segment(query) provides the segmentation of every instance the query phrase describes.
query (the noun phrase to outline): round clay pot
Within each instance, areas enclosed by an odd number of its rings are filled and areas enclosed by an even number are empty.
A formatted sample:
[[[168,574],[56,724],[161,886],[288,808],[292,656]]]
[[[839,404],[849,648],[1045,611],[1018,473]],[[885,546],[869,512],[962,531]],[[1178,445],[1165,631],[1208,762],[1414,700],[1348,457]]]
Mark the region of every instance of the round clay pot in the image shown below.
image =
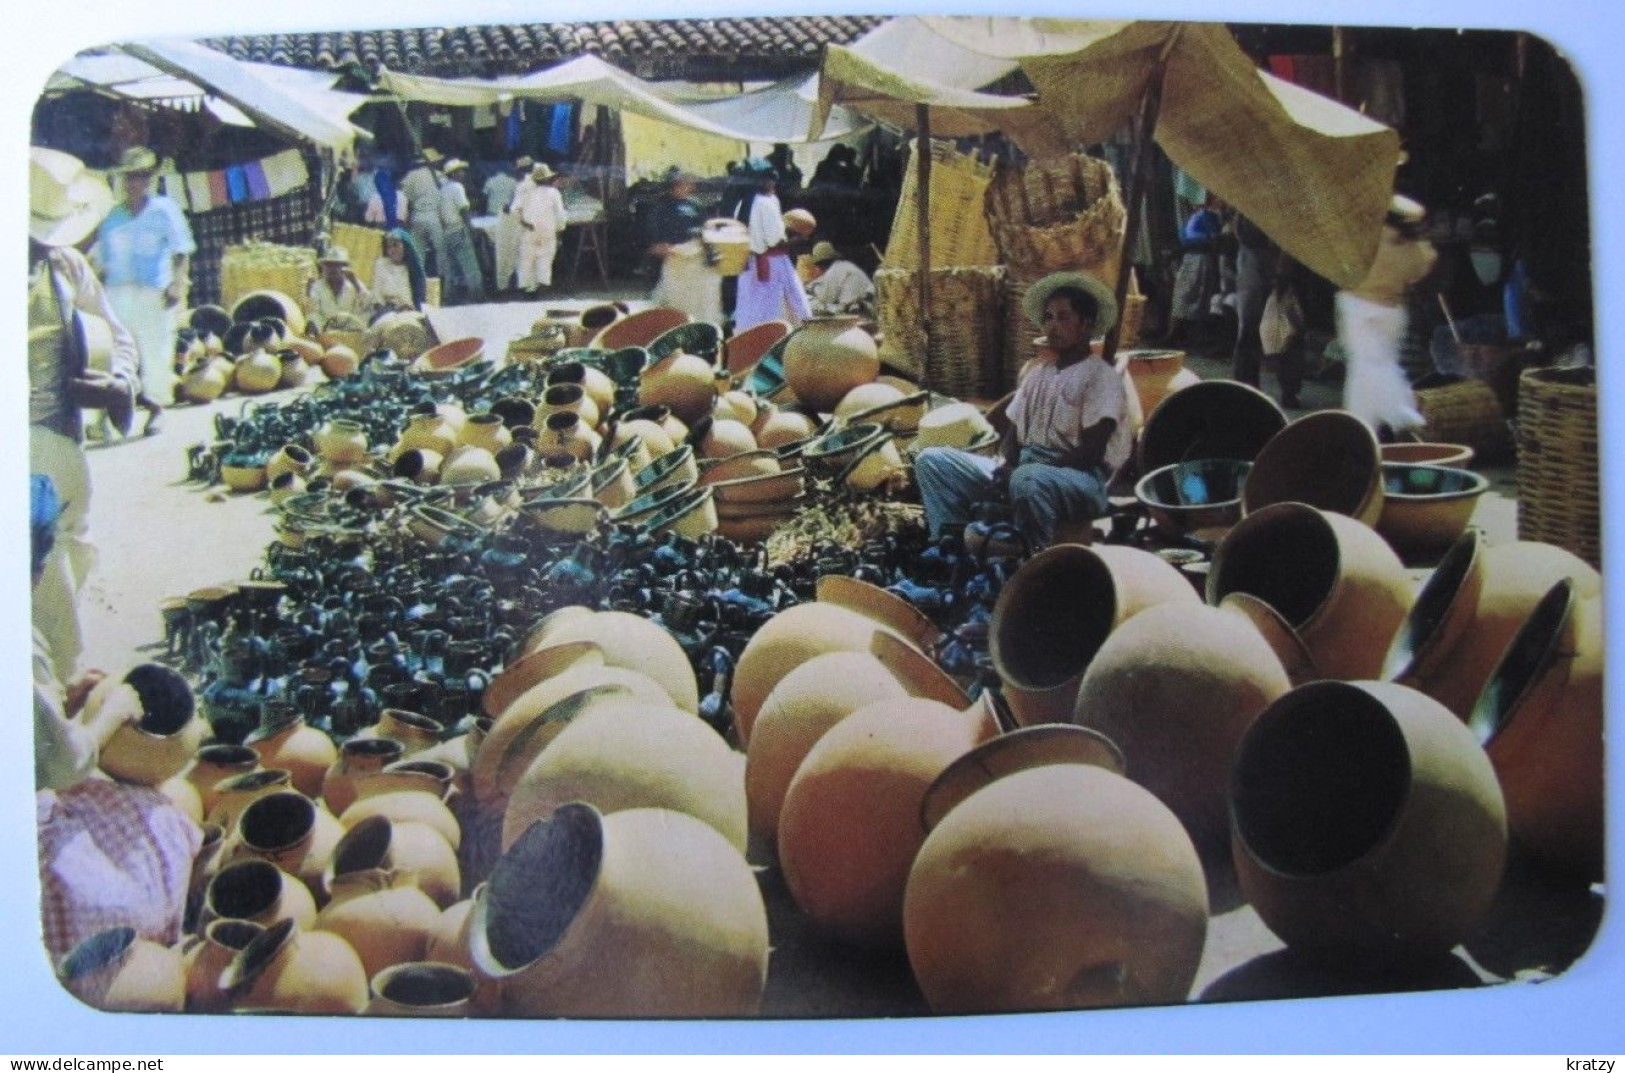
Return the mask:
[[[542,642],[527,644],[523,656],[510,662],[491,680],[482,696],[482,707],[486,714],[494,719],[499,719],[514,701],[542,682],[557,677],[578,666],[582,669],[604,667],[604,653],[594,641],[574,641],[549,644]],[[561,618],[574,614],[596,614],[585,607],[579,607],[559,613]]]
[[[593,471],[591,487],[594,499],[611,509],[617,509],[629,503],[636,496],[636,487],[630,463],[623,457],[612,457]]]
[[[288,770],[294,788],[308,797],[315,798],[321,795],[324,776],[338,758],[338,749],[327,734],[309,725],[297,714],[291,713],[284,719],[272,724],[263,724],[245,738],[244,743],[258,755],[263,768]]]
[[[373,976],[370,984],[373,997],[365,1012],[370,1016],[389,1016],[443,1018],[463,1018],[477,1012],[473,1000],[478,987],[476,976],[467,968],[440,962],[416,961],[397,964]]]
[[[726,459],[742,453],[758,450],[758,445],[748,426],[736,420],[728,419],[717,419],[712,421],[699,442],[698,453],[701,459]]]
[[[830,413],[852,389],[873,381],[881,369],[875,339],[861,328],[861,318],[853,316],[811,317],[800,325],[785,344],[783,359],[786,380],[798,399],[812,411]]]
[[[817,423],[805,415],[794,411],[775,408],[764,404],[759,411],[757,419],[750,428],[760,448],[776,450],[814,436],[817,431]]]
[[[922,801],[933,780],[954,760],[997,733],[997,726],[984,708],[960,712],[940,702],[917,698],[892,698],[865,705],[834,725],[814,744],[787,787],[779,820],[779,856],[786,883],[797,905],[821,929],[842,940],[865,945],[890,945],[901,940],[904,889],[910,868],[926,834],[919,820]]]
[[[700,487],[747,478],[763,477],[779,474],[783,468],[776,453],[765,449],[758,449],[735,454],[730,457],[708,461],[701,466],[698,481]]]
[[[1379,449],[1381,459],[1384,463],[1419,464],[1464,468],[1470,465],[1475,454],[1472,447],[1460,444],[1425,442],[1398,442],[1380,444]]]
[[[291,788],[291,774],[284,769],[269,770],[262,769],[235,776],[231,776],[215,784],[215,804],[206,811],[205,822],[219,826],[229,833],[235,833],[238,818],[248,805],[262,797]]]
[[[285,345],[278,355],[281,367],[277,389],[284,390],[299,387],[305,383],[309,374],[309,366],[302,348]]]
[[[1180,820],[1205,859],[1220,859],[1229,849],[1228,785],[1230,761],[1243,734],[1259,714],[1292,687],[1278,656],[1246,616],[1224,609],[1165,604],[1147,609],[1112,631],[1090,662],[1079,687],[1073,722],[1102,734],[1122,749],[1127,777],[1150,791]]]
[[[526,830],[499,861],[475,901],[470,927],[471,952],[478,972],[501,983],[505,1013],[518,1016],[614,1017],[737,1017],[757,1015],[766,979],[769,948],[767,917],[755,877],[742,855],[709,825],[686,814],[659,809],[632,809],[604,817],[590,806],[572,802]]]
[[[259,925],[245,920],[223,919],[212,922],[183,949],[183,968],[185,983],[185,1011],[191,1013],[219,1013],[230,1009],[229,999],[219,984],[220,976],[239,952],[264,929]]]
[[[688,323],[690,319],[686,313],[665,307],[654,307],[626,316],[605,326],[590,339],[587,345],[593,349],[610,351],[630,347],[646,347],[669,330]]]
[[[1384,486],[1383,508],[1375,524],[1377,530],[1401,556],[1439,556],[1466,530],[1481,495],[1491,487],[1487,478],[1470,470],[1434,465],[1384,463],[1382,467]]]
[[[601,417],[608,414],[614,403],[615,386],[611,378],[601,370],[580,362],[562,362],[549,370],[546,382],[550,386],[566,384],[575,384],[581,386]]]
[[[118,781],[156,787],[184,770],[209,732],[206,723],[196,717],[194,696],[185,679],[165,666],[150,663],[138,665],[121,677],[109,675],[101,680],[89,694],[78,717],[81,722],[92,722],[108,704],[138,719],[120,725],[99,752],[100,769]]]
[[[257,395],[276,390],[282,377],[282,364],[276,355],[264,349],[255,349],[237,361],[233,374],[233,386],[244,394]]]
[[[56,973],[66,989],[93,1008],[113,1012],[182,1012],[185,1002],[185,981],[181,952],[138,937],[134,928],[124,926],[101,931],[80,942],[60,960]]]
[[[693,715],[670,706],[626,705],[600,705],[569,722],[522,775],[510,796],[503,823],[503,848],[510,847],[531,824],[546,817],[562,804],[573,801],[588,803],[606,815],[632,808],[663,808],[692,815],[712,825],[743,855],[746,849],[746,807],[742,756],[732,751],[719,735]]]
[[[1147,474],[1135,485],[1135,496],[1147,509],[1155,525],[1167,536],[1178,537],[1199,531],[1206,535],[1227,530],[1240,520],[1242,513],[1241,495],[1251,464],[1225,458],[1177,463]]]
[[[310,452],[296,444],[288,444],[269,459],[266,465],[267,479],[271,481],[284,474],[307,475],[315,467],[315,458]]]
[[[333,851],[343,832],[339,821],[301,794],[285,790],[269,794],[249,804],[239,816],[234,839],[226,854],[231,859],[259,858],[270,862],[283,871],[302,880],[319,901],[322,896],[322,880]]]
[[[1351,517],[1372,526],[1383,511],[1383,476],[1377,441],[1367,424],[1346,411],[1328,410],[1311,413],[1282,428],[1259,452],[1246,479],[1242,500],[1244,513],[1250,514],[1274,503],[1295,502]]]
[[[203,403],[211,402],[221,397],[232,382],[235,366],[229,359],[220,356],[198,364],[182,380],[181,391],[186,397],[196,402]]]
[[[496,452],[512,443],[512,433],[499,415],[487,413],[469,415],[459,433],[459,445],[482,449],[494,456]]]
[[[444,461],[440,469],[440,484],[464,487],[475,486],[501,480],[501,471],[495,459],[494,452],[484,447],[465,445]]]
[[[756,420],[758,409],[755,397],[743,391],[727,390],[720,394],[716,400],[711,415],[714,419],[736,421],[749,428]]]
[[[1065,544],[1050,547],[1029,559],[1010,577],[996,602],[989,635],[990,655],[1004,685],[1004,697],[1020,725],[1071,721],[1082,676],[1111,632],[1143,609],[1164,602],[1192,608],[1201,601],[1179,571],[1152,553],[1116,546],[1088,547]]]
[[[395,886],[391,874],[379,869],[340,872],[330,879],[331,899],[318,915],[315,928],[343,937],[357,953],[369,978],[395,965],[423,959],[430,935],[438,928],[440,908],[415,886]]]
[[[679,420],[690,425],[709,415],[715,398],[713,383],[714,367],[702,358],[678,350],[642,370],[638,392],[640,406],[666,406]]]
[[[559,410],[550,413],[545,417],[537,443],[537,450],[543,453],[556,453],[567,454],[578,460],[589,461],[596,456],[601,444],[601,437],[576,411]]]
[[[332,933],[302,930],[286,919],[265,929],[237,954],[220,979],[234,1009],[307,1014],[360,1014],[368,1003],[368,980],[358,954],[344,939]]]
[[[328,378],[336,380],[346,378],[354,374],[359,368],[360,360],[356,350],[351,346],[336,342],[325,350],[320,363],[324,373]]]
[[[419,713],[397,708],[385,708],[380,714],[378,722],[358,732],[351,740],[355,741],[375,738],[393,740],[402,746],[401,755],[387,762],[406,759],[439,743],[442,727],[437,721]]]
[[[425,823],[414,821],[396,821],[384,815],[373,815],[357,822],[348,829],[335,848],[324,883],[330,888],[336,879],[348,873],[381,871],[389,873],[393,886],[411,886],[419,890],[439,907],[449,906],[459,898],[461,890],[461,871],[456,852],[441,831]]]
[[[398,439],[396,446],[399,451],[409,451],[415,449],[430,451],[442,457],[449,455],[459,444],[459,429],[437,411],[425,413],[415,413],[409,418],[407,426]]]
[[[431,938],[426,956],[427,961],[456,966],[471,972],[476,985],[471,1001],[472,1010],[480,1015],[493,1016],[501,1013],[502,1008],[501,983],[477,971],[471,951],[471,927],[475,900],[484,887],[482,883],[472,897],[456,902],[443,910],[438,930]]]
[[[435,779],[415,772],[387,770],[357,781],[357,799],[339,817],[337,823],[340,835],[370,817],[382,816],[396,823],[421,823],[435,829],[455,850],[461,843],[461,827],[441,795],[441,787]]]
[[[582,423],[589,428],[597,427],[600,419],[600,410],[596,403],[587,393],[584,385],[577,383],[560,383],[551,383],[543,392],[541,403],[536,412],[537,419],[544,419],[551,414],[565,412],[576,414]],[[540,421],[525,422],[534,425]]]
[[[284,292],[272,289],[260,289],[245,294],[234,303],[230,314],[234,322],[256,321],[265,318],[275,318],[284,325],[287,334],[301,336],[306,333],[307,322],[300,304],[292,297]]]
[[[1142,415],[1149,415],[1170,395],[1201,382],[1200,377],[1185,367],[1185,352],[1176,350],[1136,350],[1125,353],[1123,363],[1138,400]]]
[[[359,737],[347,741],[339,747],[337,757],[323,774],[320,795],[327,808],[335,815],[341,815],[355,799],[357,783],[363,778],[382,771],[385,766],[403,758],[406,748],[400,741],[386,737],[363,738]]]
[[[1386,683],[1321,681],[1294,689],[1259,716],[1237,750],[1231,784],[1234,857],[1242,889],[1267,926],[1297,951],[1350,964],[1395,964],[1442,954],[1466,937],[1487,914],[1499,886],[1506,854],[1506,812],[1494,769],[1467,727],[1441,706],[1414,690]]]
[[[907,954],[925,999],[936,1013],[991,1013],[1179,1003],[1189,998],[1206,937],[1208,895],[1200,860],[1176,817],[1148,791],[1108,769],[1083,763],[1051,762],[992,778],[946,812],[923,843],[909,874],[903,912]],[[1021,734],[1060,728],[1030,728]]]
[[[200,747],[184,776],[196,788],[205,818],[214,810],[219,796],[217,785],[227,779],[255,771],[261,767],[258,753],[246,746],[214,744]]]
[[[900,401],[905,395],[900,389],[890,384],[871,382],[854,387],[844,395],[832,412],[837,419],[850,419],[858,414]]]
[[[526,638],[523,647],[527,654],[544,647],[578,641],[589,642],[599,647],[606,666],[638,671],[659,683],[676,706],[685,711],[697,713],[699,701],[698,688],[692,666],[675,638],[662,627],[639,615],[618,611],[603,611],[586,615],[556,612],[541,620]],[[488,714],[500,715],[487,707]]]
[[[205,890],[203,908],[204,920],[240,920],[266,927],[284,919],[291,919],[306,929],[314,924],[317,912],[314,896],[307,885],[263,858],[248,858],[229,863],[216,872]]]
[[[1206,587],[1210,604],[1233,592],[1249,593],[1272,607],[1296,630],[1324,676],[1340,679],[1374,678],[1380,670],[1387,650],[1413,601],[1413,586],[1400,560],[1375,531],[1353,519],[1297,503],[1278,503],[1251,514],[1229,532],[1215,551]]]
[[[356,463],[366,460],[368,453],[368,443],[365,428],[357,421],[345,418],[332,418],[313,434],[314,445],[319,456],[325,461],[332,463]]]
[[[297,496],[304,494],[309,489],[302,476],[296,473],[284,473],[270,480],[268,500],[274,505],[280,505]]]
[[[728,374],[737,381],[742,381],[763,357],[776,345],[787,337],[792,329],[788,323],[780,320],[775,320],[762,323],[728,338],[723,344],[724,363]]]
[[[1516,849],[1548,865],[1593,883],[1603,880],[1604,836],[1603,683],[1602,600],[1577,600],[1572,582],[1565,580],[1554,585],[1513,638],[1472,714],[1471,727],[1485,746],[1504,793],[1510,832]]]
[[[1146,412],[1145,426],[1140,437],[1137,454],[1140,472],[1147,473],[1182,461],[1221,458],[1252,462],[1265,445],[1288,424],[1285,414],[1271,398],[1252,386],[1229,380],[1210,380],[1189,386],[1167,397],[1162,404]]]
[[[659,423],[648,419],[637,418],[618,421],[612,444],[619,447],[634,437],[639,438],[641,445],[640,450],[648,456],[648,460],[637,466],[640,471],[652,461],[672,452],[678,448],[670,435]]]

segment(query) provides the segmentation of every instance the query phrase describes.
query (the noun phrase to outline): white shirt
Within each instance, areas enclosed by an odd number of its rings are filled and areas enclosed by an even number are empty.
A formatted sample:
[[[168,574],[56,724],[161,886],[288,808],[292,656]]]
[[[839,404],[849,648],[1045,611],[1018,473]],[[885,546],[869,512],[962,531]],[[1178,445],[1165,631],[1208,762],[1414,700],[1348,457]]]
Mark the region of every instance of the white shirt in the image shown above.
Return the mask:
[[[752,203],[749,225],[750,248],[752,253],[760,254],[785,242],[786,234],[779,199],[774,195],[759,192]]]
[[[1127,461],[1132,443],[1124,375],[1097,357],[1090,357],[1062,369],[1050,361],[1034,362],[1016,390],[1006,413],[1021,444],[1060,452],[1078,447],[1082,432],[1107,418],[1117,422],[1105,446],[1104,462],[1113,473]]]
[[[510,207],[518,188],[518,182],[516,178],[504,172],[499,172],[486,180],[483,189],[487,214],[496,215],[506,212]]]
[[[471,206],[466,190],[461,183],[447,176],[442,182],[441,189],[442,202],[441,207],[441,219],[443,228],[449,232],[466,227],[464,214]]]
[[[567,218],[562,195],[556,187],[528,179],[520,184],[512,209],[518,216],[521,222],[531,225],[536,231],[555,234],[564,230]]]
[[[873,297],[874,288],[868,276],[852,262],[837,260],[829,264],[823,275],[809,283],[806,288],[810,304],[815,314],[830,315],[845,313],[858,307]]]
[[[385,256],[380,256],[374,261],[372,295],[375,303],[380,307],[395,305],[407,308],[414,308],[409,270],[405,264],[397,264]]]

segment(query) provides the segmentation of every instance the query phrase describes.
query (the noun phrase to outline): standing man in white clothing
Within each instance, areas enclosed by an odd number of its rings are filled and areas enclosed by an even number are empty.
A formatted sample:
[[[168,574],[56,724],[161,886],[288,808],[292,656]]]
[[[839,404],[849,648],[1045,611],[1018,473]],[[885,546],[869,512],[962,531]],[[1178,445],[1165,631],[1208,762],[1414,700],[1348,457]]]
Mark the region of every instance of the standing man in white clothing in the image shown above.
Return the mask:
[[[161,406],[155,400],[174,400],[176,380],[174,353],[177,315],[190,293],[190,258],[197,246],[179,205],[169,198],[152,192],[152,182],[160,161],[150,149],[135,146],[124,153],[113,173],[122,177],[124,198],[102,221],[91,257],[99,269],[113,310],[135,339],[148,418],[144,431],[155,434]]]
[[[492,240],[494,274],[493,287],[497,292],[506,291],[511,287],[518,260],[522,229],[512,210],[522,180],[527,176],[534,163],[531,157],[523,156],[517,160],[511,173],[508,169],[499,170],[486,180],[483,190],[487,215],[498,217]]]
[[[475,249],[472,230],[469,223],[470,201],[461,180],[467,169],[466,162],[453,158],[444,165],[441,187],[442,221],[447,253],[447,286],[452,296],[461,301],[480,302],[484,300],[483,272]]]
[[[552,182],[558,175],[544,162],[535,165],[526,181],[520,184],[513,210],[522,228],[518,270],[518,285],[526,294],[536,295],[541,288],[552,286],[553,263],[558,251],[559,237],[566,227],[567,217],[562,195]]]
[[[406,223],[422,257],[425,275],[441,277],[449,287],[448,257],[442,220],[441,182],[434,169],[444,158],[439,150],[427,146],[401,181],[400,192],[406,198],[409,219]]]

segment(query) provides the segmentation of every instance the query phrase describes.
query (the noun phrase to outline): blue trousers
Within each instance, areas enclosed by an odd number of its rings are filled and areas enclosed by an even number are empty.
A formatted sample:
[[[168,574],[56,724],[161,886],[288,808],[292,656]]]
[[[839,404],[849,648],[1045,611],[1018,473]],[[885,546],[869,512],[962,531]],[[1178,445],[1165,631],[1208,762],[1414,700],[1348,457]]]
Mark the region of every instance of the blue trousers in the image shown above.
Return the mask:
[[[1056,527],[1063,521],[1085,521],[1101,517],[1109,507],[1103,475],[1037,461],[1039,454],[1023,449],[1021,461],[1010,474],[1009,497],[1016,526],[1035,549],[1050,544]],[[985,497],[994,486],[998,460],[952,448],[933,447],[921,451],[914,463],[915,480],[920,489],[931,536],[937,538],[970,522],[973,505]]]

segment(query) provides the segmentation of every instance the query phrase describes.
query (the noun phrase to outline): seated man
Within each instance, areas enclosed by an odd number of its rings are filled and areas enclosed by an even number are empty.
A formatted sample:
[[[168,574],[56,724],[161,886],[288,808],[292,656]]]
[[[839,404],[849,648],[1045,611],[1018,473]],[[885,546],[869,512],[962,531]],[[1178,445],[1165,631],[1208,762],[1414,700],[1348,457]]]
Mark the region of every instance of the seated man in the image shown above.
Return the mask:
[[[868,276],[855,264],[841,257],[833,245],[825,240],[815,245],[810,255],[815,274],[806,287],[811,308],[815,316],[828,316],[848,314],[868,315],[871,311],[874,287]]]
[[[971,520],[973,507],[1005,479],[1017,527],[1032,549],[1049,545],[1061,523],[1087,521],[1103,516],[1108,506],[1107,485],[1131,452],[1131,434],[1124,376],[1090,350],[1094,334],[1108,330],[1118,316],[1114,296],[1102,282],[1084,273],[1055,273],[1032,285],[1024,299],[1025,313],[1047,336],[1046,344],[1028,367],[1011,400],[998,460],[950,448],[929,448],[919,453],[914,470],[933,540],[958,531]]]

